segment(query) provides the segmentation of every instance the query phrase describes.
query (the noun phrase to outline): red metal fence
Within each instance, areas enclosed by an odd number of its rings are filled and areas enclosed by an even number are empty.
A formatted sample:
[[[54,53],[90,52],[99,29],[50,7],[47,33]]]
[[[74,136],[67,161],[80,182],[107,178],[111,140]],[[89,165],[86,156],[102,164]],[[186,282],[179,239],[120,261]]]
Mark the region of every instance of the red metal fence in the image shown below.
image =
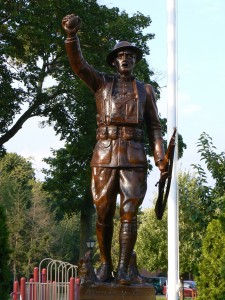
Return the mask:
[[[21,278],[20,281],[15,281],[14,283],[12,297],[13,300],[79,300],[79,295],[80,281],[77,275],[77,266],[72,265],[64,262],[47,258],[42,261],[39,266],[34,268],[33,278],[31,278],[28,282],[25,277]],[[47,264],[46,268],[42,268],[43,264]]]

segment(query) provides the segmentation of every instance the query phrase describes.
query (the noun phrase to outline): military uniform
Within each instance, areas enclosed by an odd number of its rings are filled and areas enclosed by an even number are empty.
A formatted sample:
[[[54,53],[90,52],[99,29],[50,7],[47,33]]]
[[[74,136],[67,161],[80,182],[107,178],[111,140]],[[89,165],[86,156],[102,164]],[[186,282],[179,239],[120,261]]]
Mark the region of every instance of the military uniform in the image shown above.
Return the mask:
[[[71,66],[74,71],[87,85],[94,93],[96,98],[97,118],[97,124],[98,126],[96,136],[97,142],[93,152],[93,156],[91,161],[92,173],[92,193],[97,212],[97,223],[96,227],[101,256],[102,266],[98,276],[101,281],[108,280],[112,271],[111,250],[111,245],[113,230],[113,219],[116,207],[116,199],[118,194],[120,194],[120,215],[121,219],[120,242],[120,255],[118,269],[118,273],[126,274],[131,254],[135,245],[137,234],[137,211],[143,200],[147,189],[147,161],[144,146],[144,135],[143,126],[146,125],[150,144],[154,153],[155,164],[164,159],[164,151],[160,125],[153,87],[149,84],[145,84],[132,77],[127,81],[122,79],[119,75],[111,76],[101,73],[96,70],[85,61],[81,52],[78,38],[76,36],[66,40],[66,47]]]

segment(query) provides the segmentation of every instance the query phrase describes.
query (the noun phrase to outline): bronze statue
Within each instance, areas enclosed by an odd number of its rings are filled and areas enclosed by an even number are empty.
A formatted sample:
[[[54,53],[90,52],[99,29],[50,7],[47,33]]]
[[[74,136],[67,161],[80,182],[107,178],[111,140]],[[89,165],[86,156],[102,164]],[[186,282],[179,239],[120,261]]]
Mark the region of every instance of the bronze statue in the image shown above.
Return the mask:
[[[120,217],[121,221],[120,238],[120,249],[116,280],[118,284],[129,285],[130,281],[128,274],[128,267],[137,237],[137,213],[146,193],[147,183],[147,161],[144,146],[144,135],[143,126],[146,125],[150,144],[154,153],[155,164],[163,174],[164,170],[163,166],[164,150],[160,123],[156,104],[154,91],[151,85],[136,80],[133,75],[134,66],[142,59],[142,51],[137,47],[126,41],[119,42],[108,55],[106,60],[109,65],[117,71],[117,75],[111,76],[98,72],[83,58],[77,33],[81,24],[81,19],[74,15],[68,15],[62,20],[62,25],[67,34],[67,38],[65,42],[67,52],[72,69],[86,84],[95,95],[97,110],[97,141],[91,162],[92,172],[92,189],[93,199],[97,212],[96,232],[101,256],[101,265],[97,273],[98,281],[103,282],[108,282],[112,280],[112,273],[113,269],[111,255],[111,247],[113,231],[113,219],[115,212],[117,195],[120,194]]]
[[[92,284],[96,282],[96,277],[92,263],[91,255],[91,251],[90,250],[86,252],[84,257],[81,258],[78,263],[78,273],[81,284],[83,284],[87,285]]]

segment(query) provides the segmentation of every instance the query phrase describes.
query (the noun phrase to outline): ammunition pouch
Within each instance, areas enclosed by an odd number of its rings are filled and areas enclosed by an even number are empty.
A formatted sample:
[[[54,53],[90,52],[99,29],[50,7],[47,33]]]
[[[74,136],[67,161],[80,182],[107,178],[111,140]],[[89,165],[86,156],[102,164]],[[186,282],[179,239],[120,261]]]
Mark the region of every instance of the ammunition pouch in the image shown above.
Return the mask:
[[[131,140],[139,142],[143,142],[144,140],[144,133],[143,129],[135,127],[123,126],[102,126],[97,129],[96,139],[99,140],[106,140],[108,139],[115,140],[119,138],[126,140]]]

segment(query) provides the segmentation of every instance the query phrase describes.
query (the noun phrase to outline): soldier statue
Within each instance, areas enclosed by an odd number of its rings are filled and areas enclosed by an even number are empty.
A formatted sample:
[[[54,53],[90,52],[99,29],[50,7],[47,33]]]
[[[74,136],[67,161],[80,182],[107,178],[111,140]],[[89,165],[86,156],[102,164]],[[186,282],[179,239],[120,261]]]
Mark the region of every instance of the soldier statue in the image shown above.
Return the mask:
[[[164,171],[163,159],[165,154],[162,135],[154,91],[151,85],[138,81],[133,74],[134,67],[142,58],[142,50],[127,41],[119,41],[109,53],[106,59],[107,64],[116,70],[116,74],[112,76],[99,72],[86,61],[82,54],[77,33],[80,27],[81,21],[79,17],[72,14],[63,18],[62,25],[67,34],[67,38],[65,42],[67,54],[73,71],[90,89],[95,94],[97,113],[97,131],[96,136],[97,142],[94,149],[91,162],[92,172],[92,181],[91,185],[93,198],[97,213],[96,231],[101,257],[101,265],[97,272],[97,277],[100,282],[111,282],[113,269],[111,255],[111,250],[113,231],[113,220],[116,208],[117,195],[120,194],[120,217],[121,225],[119,237],[120,248],[119,253],[119,260],[115,279],[118,284],[127,285],[131,283],[128,271],[129,264],[137,238],[137,212],[145,196],[147,187],[147,160],[144,145],[144,124],[146,127],[150,145],[154,154],[154,160],[162,175]]]

